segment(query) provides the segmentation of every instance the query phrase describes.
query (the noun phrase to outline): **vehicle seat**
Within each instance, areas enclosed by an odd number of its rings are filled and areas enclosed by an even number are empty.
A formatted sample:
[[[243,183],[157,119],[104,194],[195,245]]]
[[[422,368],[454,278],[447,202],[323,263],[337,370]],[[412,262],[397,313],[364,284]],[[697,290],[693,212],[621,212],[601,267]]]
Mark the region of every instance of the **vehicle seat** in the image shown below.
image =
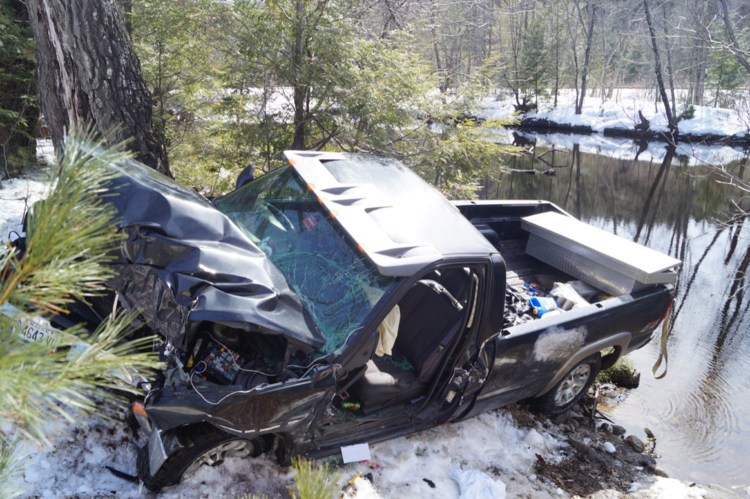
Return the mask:
[[[357,396],[365,413],[373,412],[394,403],[410,401],[420,397],[436,372],[445,353],[460,331],[464,318],[463,308],[444,286],[432,280],[423,280],[416,282],[399,303],[401,311],[401,322],[398,329],[398,335],[393,350],[393,356],[374,357],[369,361],[362,377],[353,384],[351,391]]]

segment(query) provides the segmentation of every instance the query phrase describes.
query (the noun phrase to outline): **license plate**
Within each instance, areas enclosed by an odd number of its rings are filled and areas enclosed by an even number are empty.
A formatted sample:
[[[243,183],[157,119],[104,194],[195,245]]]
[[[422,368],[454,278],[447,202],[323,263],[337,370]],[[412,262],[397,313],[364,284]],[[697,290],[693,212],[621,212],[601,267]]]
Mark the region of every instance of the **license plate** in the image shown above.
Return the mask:
[[[29,342],[33,342],[41,344],[53,351],[59,346],[60,339],[59,332],[47,323],[35,320],[30,321],[23,325],[23,320],[18,320],[15,326],[18,335],[23,339]]]
[[[60,343],[62,333],[56,329],[47,321],[41,318],[36,318],[25,320],[24,315],[15,307],[7,303],[2,305],[0,311],[15,321],[13,329],[17,336],[26,341],[40,344],[54,352]]]

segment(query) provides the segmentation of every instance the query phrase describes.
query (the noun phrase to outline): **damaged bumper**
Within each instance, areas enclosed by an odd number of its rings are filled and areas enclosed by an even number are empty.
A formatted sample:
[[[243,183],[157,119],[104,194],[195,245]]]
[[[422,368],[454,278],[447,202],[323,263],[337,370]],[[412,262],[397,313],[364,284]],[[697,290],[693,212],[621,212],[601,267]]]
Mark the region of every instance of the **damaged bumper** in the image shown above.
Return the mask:
[[[147,437],[147,443],[139,449],[137,462],[138,476],[145,482],[155,475],[167,459],[168,456],[162,438],[162,433],[151,421],[142,402],[136,401],[131,406],[132,411],[141,430]]]

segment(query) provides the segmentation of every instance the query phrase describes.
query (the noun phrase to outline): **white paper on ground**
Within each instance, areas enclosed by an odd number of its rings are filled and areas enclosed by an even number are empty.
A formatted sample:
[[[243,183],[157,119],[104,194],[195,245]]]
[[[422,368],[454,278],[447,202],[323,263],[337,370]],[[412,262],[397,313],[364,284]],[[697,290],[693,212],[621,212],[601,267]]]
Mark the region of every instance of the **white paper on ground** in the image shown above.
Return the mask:
[[[341,452],[344,464],[362,461],[367,461],[371,459],[369,444],[364,443],[348,446],[341,446]]]

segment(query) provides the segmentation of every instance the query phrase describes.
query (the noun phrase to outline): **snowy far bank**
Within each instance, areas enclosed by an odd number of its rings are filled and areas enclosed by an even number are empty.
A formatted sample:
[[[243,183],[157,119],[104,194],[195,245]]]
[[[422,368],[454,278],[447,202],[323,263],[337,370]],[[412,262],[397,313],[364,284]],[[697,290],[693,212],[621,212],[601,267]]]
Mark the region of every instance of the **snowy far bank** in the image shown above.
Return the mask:
[[[608,128],[633,129],[640,120],[638,114],[639,110],[650,122],[651,130],[659,132],[667,132],[668,128],[663,106],[660,102],[655,101],[653,93],[642,89],[618,89],[616,98],[605,99],[601,97],[587,96],[581,114],[575,115],[575,92],[570,89],[560,90],[556,108],[553,100],[548,97],[539,100],[537,110],[526,113],[523,117],[549,120],[556,123],[574,126],[586,126],[597,132],[601,132]],[[693,117],[682,119],[679,123],[680,132],[686,134],[705,134],[729,136],[747,136],[750,132],[750,104],[745,100],[739,100],[735,109],[695,106]],[[500,98],[489,96],[479,102],[477,113],[480,118],[489,119],[509,119],[514,111],[512,99],[508,97]]]
[[[551,98],[540,100],[538,110],[527,113],[522,117],[548,121],[565,126],[576,126],[587,127],[596,133],[588,135],[571,133],[558,133],[553,130],[531,134],[538,145],[571,150],[576,143],[582,152],[593,153],[620,159],[633,159],[640,148],[632,138],[606,136],[602,132],[606,129],[632,130],[639,121],[638,114],[639,109],[650,122],[652,131],[667,132],[667,124],[662,105],[654,102],[653,95],[646,91],[635,89],[618,89],[617,98],[605,100],[599,97],[586,97],[581,115],[575,115],[575,93],[571,90],[561,91],[556,109]],[[695,111],[692,118],[681,120],[679,124],[680,133],[685,134],[741,138],[750,140],[750,106],[747,100],[740,100],[736,109],[694,106]],[[688,143],[684,142],[677,145],[675,161],[684,161],[691,165],[721,165],[741,159],[747,154],[742,148],[727,145]],[[488,119],[511,120],[514,112],[513,99],[507,97],[487,97],[481,100],[476,113],[479,118]],[[665,158],[666,143],[659,141],[645,142],[645,150],[640,151],[639,160],[660,162]],[[510,130],[498,130],[495,139],[504,143],[513,143],[513,138]],[[516,132],[523,136],[525,132]]]

